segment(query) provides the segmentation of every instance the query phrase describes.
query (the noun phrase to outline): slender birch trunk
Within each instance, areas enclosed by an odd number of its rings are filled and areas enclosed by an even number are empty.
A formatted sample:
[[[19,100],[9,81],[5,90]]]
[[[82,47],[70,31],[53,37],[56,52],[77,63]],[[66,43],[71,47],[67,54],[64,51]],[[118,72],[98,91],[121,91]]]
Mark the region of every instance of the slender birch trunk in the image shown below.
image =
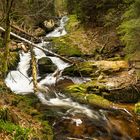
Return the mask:
[[[9,50],[10,36],[11,29],[10,22],[10,18],[11,8],[14,0],[6,0],[5,9],[5,14],[6,12],[5,17],[5,34],[4,38],[3,45],[5,49],[4,53],[3,66],[3,76],[5,77],[7,75],[8,69],[8,62]]]
[[[33,46],[30,47],[31,56],[31,60],[32,72],[33,83],[34,89],[34,93],[37,93],[37,85],[38,87],[37,80],[37,65],[35,55],[33,48]]]

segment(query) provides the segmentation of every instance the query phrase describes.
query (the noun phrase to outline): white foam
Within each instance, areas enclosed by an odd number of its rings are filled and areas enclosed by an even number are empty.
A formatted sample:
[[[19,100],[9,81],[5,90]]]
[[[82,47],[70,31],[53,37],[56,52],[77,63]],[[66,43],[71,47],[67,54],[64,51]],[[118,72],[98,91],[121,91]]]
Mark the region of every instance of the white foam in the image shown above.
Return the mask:
[[[49,57],[52,61],[58,68],[59,70],[63,70],[70,65],[59,58],[57,57]]]
[[[72,119],[72,121],[76,123],[76,126],[80,126],[82,124],[82,120],[80,119]]]
[[[26,94],[32,92],[33,92],[33,82],[32,84],[31,79],[27,78],[22,74],[18,71],[11,71],[7,76],[7,78],[5,80],[6,85],[14,92],[18,94],[20,93],[21,94]]]
[[[64,27],[66,22],[67,22],[68,18],[69,17],[65,16],[60,20],[60,26],[50,33],[45,36],[48,37],[58,37],[66,35],[67,33]]]
[[[90,78],[82,77],[67,77],[72,80],[72,82],[76,84],[80,84],[91,80]]]
[[[96,112],[93,113],[93,110],[92,110],[87,107],[83,105],[81,105],[78,103],[73,101],[69,98],[62,99],[60,98],[51,98],[50,100],[46,100],[44,95],[41,93],[39,93],[38,96],[41,101],[43,104],[55,106],[60,107],[64,107],[64,106],[68,108],[71,108],[71,111],[76,114],[77,113],[81,113],[86,115],[91,118],[98,119],[98,114],[94,113]]]
[[[20,93],[22,94],[26,94],[32,92],[33,92],[33,85],[31,79],[28,77],[27,72],[28,68],[29,70],[30,64],[30,53],[26,53],[22,52],[21,54],[20,52],[20,61],[18,65],[17,70],[9,72],[5,80],[6,85],[10,88],[11,88],[12,91],[18,94]]]

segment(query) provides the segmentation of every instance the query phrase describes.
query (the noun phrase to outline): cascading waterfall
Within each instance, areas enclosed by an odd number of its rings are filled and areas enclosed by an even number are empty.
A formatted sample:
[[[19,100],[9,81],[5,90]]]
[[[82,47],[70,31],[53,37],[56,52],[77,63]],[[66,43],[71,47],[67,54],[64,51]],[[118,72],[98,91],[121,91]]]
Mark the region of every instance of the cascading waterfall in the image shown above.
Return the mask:
[[[38,84],[40,88],[44,88],[46,92],[44,93],[40,91],[36,94],[42,103],[48,106],[57,107],[63,107],[67,108],[65,114],[64,119],[68,119],[70,118],[65,116],[69,114],[73,116],[76,116],[76,114],[83,114],[91,119],[92,118],[95,125],[98,121],[98,125],[102,127],[106,127],[103,125],[110,126],[108,120],[101,110],[99,112],[92,110],[86,106],[73,101],[71,99],[60,93],[55,92],[55,88],[52,92],[53,92],[54,96],[48,96],[49,93],[51,89],[48,88],[51,86],[55,86],[56,81],[62,78],[61,75],[62,71],[67,67],[71,65],[58,58],[50,56],[47,56],[43,51],[38,48],[34,48],[35,53],[36,57],[37,60],[43,57],[47,57],[51,59],[53,63],[57,66],[57,70],[53,73],[49,74],[44,78],[40,76],[38,76],[38,80],[39,78],[41,79]],[[30,56],[30,52],[26,53],[22,52],[20,52],[20,61],[18,65],[17,70],[11,71],[8,74],[6,79],[5,80],[6,85],[14,92],[17,94],[25,94],[32,93],[33,91],[33,86],[32,77],[28,77],[28,71],[30,68],[30,62],[31,58]],[[67,33],[64,27],[66,22],[68,19],[65,15],[60,21],[60,26],[50,33],[45,36],[48,37],[59,37],[64,35]],[[90,79],[87,78],[69,77],[74,83],[81,83]],[[79,118],[73,118],[72,121],[76,123],[76,127],[82,124],[82,120]],[[39,47],[43,47],[43,46],[47,47],[48,42],[43,42],[38,44]]]
[[[33,87],[32,78],[28,76],[27,72],[30,67],[30,53],[26,53],[22,52],[20,54],[20,61],[18,65],[17,70],[9,72],[9,73],[6,79],[5,80],[7,86],[11,88],[11,90],[17,94],[25,94],[33,92]],[[86,114],[88,116],[97,118],[98,115],[95,112],[96,115],[94,115],[92,110],[88,109],[86,106],[82,106],[76,102],[74,102],[69,98],[66,97],[60,93],[55,93],[55,95],[56,97],[48,99],[46,99],[44,94],[40,92],[38,95],[39,99],[41,100],[43,104],[55,106],[67,106],[67,108],[71,109],[72,107],[73,112],[82,112]],[[57,70],[53,73],[48,75],[38,83],[41,88],[43,84],[44,85],[55,85],[57,78],[58,77],[54,76],[57,71],[60,79],[61,73],[65,68],[69,66],[70,65],[59,58],[50,56],[46,56],[46,54],[41,50],[37,48],[34,48],[35,53],[36,57],[37,60],[43,57],[47,57],[51,59],[53,63],[57,66]],[[46,37],[58,37],[62,36],[66,34],[66,31],[64,27],[66,22],[68,19],[65,15],[60,21],[60,27],[57,28],[52,32],[46,35]],[[74,80],[72,81],[79,83],[83,81],[83,79],[81,78],[72,78],[72,77],[70,78]],[[41,43],[39,43],[38,46],[41,47],[45,45],[47,45],[47,43],[43,42]],[[47,87],[45,87],[47,93]]]

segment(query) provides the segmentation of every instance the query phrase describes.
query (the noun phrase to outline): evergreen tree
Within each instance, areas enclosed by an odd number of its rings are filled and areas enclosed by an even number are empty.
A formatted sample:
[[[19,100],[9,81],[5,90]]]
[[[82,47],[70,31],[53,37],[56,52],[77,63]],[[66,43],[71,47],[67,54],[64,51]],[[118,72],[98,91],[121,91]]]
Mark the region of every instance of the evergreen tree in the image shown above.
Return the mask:
[[[119,27],[119,32],[121,35],[121,40],[125,43],[126,47],[125,49],[127,53],[132,53],[136,51],[136,50],[140,50],[140,38],[139,40],[140,36],[140,0],[134,0],[134,1],[130,6],[128,10],[127,10],[123,16],[123,21],[121,25]]]

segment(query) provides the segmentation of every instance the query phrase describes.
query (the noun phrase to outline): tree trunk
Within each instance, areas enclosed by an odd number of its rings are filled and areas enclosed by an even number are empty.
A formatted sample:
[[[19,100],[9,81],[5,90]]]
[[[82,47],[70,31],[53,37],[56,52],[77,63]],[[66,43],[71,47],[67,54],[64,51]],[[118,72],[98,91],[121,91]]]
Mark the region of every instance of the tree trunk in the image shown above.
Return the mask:
[[[10,35],[11,28],[10,23],[10,14],[12,3],[11,2],[13,1],[7,0],[6,3],[6,8],[5,23],[5,29],[6,27],[5,33],[3,45],[5,48],[4,54],[3,65],[3,76],[5,77],[8,71],[8,63],[9,49]]]
[[[31,55],[31,59],[32,73],[33,83],[34,89],[34,93],[37,93],[37,86],[38,88],[37,84],[38,86],[37,81],[37,67],[35,55],[32,45],[30,48]]]

